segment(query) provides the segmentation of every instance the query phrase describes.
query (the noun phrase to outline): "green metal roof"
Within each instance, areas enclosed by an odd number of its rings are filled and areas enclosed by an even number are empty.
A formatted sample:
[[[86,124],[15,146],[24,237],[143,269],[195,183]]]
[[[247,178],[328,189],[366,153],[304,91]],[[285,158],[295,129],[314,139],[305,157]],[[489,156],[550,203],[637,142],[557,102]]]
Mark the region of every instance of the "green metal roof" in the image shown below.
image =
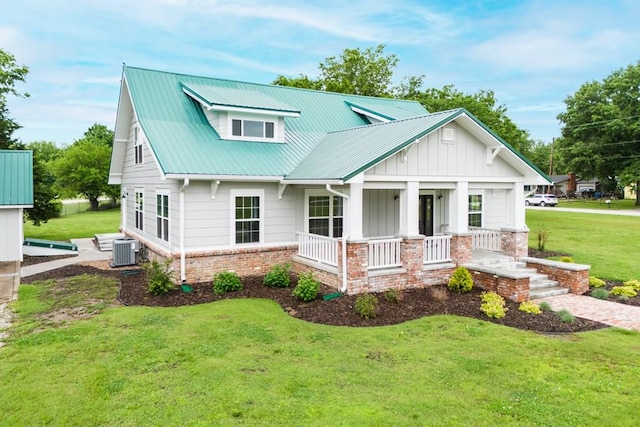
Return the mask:
[[[415,114],[404,109],[391,105],[378,103],[370,100],[358,100],[358,103],[348,102],[347,103],[350,107],[354,107],[389,120],[393,120],[414,117]]]
[[[0,150],[0,206],[33,206],[33,168],[32,151],[24,150]]]
[[[412,101],[357,96],[279,86],[257,84],[156,71],[124,66],[124,75],[138,120],[162,170],[165,174],[250,176],[263,176],[280,177],[288,175],[315,147],[330,132],[367,125],[368,121],[354,112],[346,102],[357,104],[366,103],[403,112],[407,116],[423,115],[428,112],[419,103]],[[198,90],[201,95],[219,94],[231,90],[242,91],[244,98],[242,104],[265,104],[268,97],[271,106],[281,103],[301,112],[299,117],[285,117],[285,143],[253,142],[221,139],[209,123],[197,102],[183,92],[185,86]],[[256,101],[252,102],[247,96],[256,93]]]
[[[205,103],[210,106],[216,105],[223,107],[236,107],[258,109],[278,112],[299,113],[299,110],[264,94],[260,92],[232,88],[218,87],[209,85],[193,84],[182,84],[183,88],[191,94]]]

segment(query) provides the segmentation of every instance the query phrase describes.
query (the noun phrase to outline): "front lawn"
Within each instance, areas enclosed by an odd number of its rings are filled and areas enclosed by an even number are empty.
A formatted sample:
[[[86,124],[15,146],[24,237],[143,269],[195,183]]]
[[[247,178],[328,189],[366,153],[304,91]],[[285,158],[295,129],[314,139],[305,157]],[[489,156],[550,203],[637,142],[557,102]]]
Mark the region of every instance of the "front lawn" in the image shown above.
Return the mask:
[[[27,238],[34,238],[61,241],[68,241],[73,238],[85,238],[92,237],[96,234],[109,233],[117,233],[120,222],[120,209],[107,209],[109,210],[89,211],[63,216],[49,220],[47,223],[43,223],[39,226],[35,226],[30,222],[24,223],[24,236]]]
[[[225,300],[207,304],[172,308],[106,307],[104,299],[112,298],[117,285],[105,281],[106,291],[95,301],[93,281],[87,277],[53,287],[44,283],[20,286],[20,299],[12,304],[20,316],[13,328],[15,338],[0,350],[0,412],[6,425],[371,425],[460,425],[464,426],[527,425],[633,425],[636,420],[640,382],[638,371],[639,333],[610,329],[570,335],[549,336],[517,330],[483,321],[452,316],[432,316],[395,326],[360,328],[326,326],[293,319],[272,301],[251,299]],[[91,307],[98,313],[88,320],[52,321],[66,306],[73,312],[83,312],[78,306]],[[74,288],[85,296],[85,303],[69,295]]]
[[[529,247],[537,248],[537,233],[541,226],[548,231],[547,250],[570,253],[575,262],[592,265],[591,275],[612,280],[619,280],[640,279],[640,264],[637,259],[637,250],[640,239],[640,217],[554,211],[553,207],[546,209],[526,209],[526,221],[530,230],[529,237]]]

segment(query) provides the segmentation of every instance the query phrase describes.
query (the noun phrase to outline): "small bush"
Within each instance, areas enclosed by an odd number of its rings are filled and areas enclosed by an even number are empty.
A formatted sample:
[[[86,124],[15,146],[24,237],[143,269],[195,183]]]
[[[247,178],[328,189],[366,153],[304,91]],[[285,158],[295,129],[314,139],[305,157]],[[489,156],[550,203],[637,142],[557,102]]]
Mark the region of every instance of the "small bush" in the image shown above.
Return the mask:
[[[595,288],[600,288],[606,286],[606,282],[605,281],[594,276],[590,276],[589,279],[589,286]]]
[[[562,256],[560,259],[561,262],[568,263],[574,263],[574,261],[572,257],[568,256]]]
[[[213,292],[216,294],[223,294],[227,292],[235,291],[239,291],[243,288],[242,283],[240,278],[236,272],[227,271],[223,271],[214,275],[213,282]]]
[[[548,231],[544,225],[542,225],[537,228],[536,232],[537,240],[537,246],[539,251],[543,252],[545,249],[546,244],[548,237]]]
[[[307,273],[299,276],[297,285],[292,292],[292,296],[296,297],[300,299],[305,302],[310,302],[316,298],[320,288],[320,283],[314,278],[312,273]]]
[[[444,301],[448,299],[449,297],[447,290],[443,287],[434,287],[430,288],[430,294],[432,298],[436,301]]]
[[[542,311],[539,306],[535,302],[531,301],[523,301],[519,306],[519,310],[526,313],[533,314],[540,314],[543,312]]]
[[[575,316],[573,316],[570,312],[565,309],[561,309],[563,310],[560,310],[556,313],[560,320],[565,323],[571,323],[569,324],[575,323]]]
[[[508,309],[505,305],[505,301],[503,297],[494,292],[483,292],[481,299],[482,300],[481,309],[488,317],[495,318],[504,318]]]
[[[378,308],[379,303],[377,297],[372,294],[362,294],[357,297],[355,304],[355,310],[357,314],[366,319],[370,319],[375,318],[378,312]]]
[[[548,313],[548,312],[552,312],[553,310],[551,306],[548,302],[544,301],[539,304],[540,311]]]
[[[603,300],[607,300],[609,296],[609,292],[606,289],[602,288],[596,288],[592,290],[591,289],[590,295],[595,298]]]
[[[611,294],[617,296],[621,296],[629,298],[631,297],[635,297],[639,294],[638,293],[632,286],[616,286],[611,289]]]
[[[156,258],[150,262],[145,263],[142,265],[147,274],[148,290],[149,293],[155,295],[162,295],[167,293],[175,288],[175,286],[172,280],[173,274],[171,270],[171,260],[168,259],[161,263]]]
[[[624,286],[628,286],[632,288],[636,291],[640,292],[640,281],[635,279],[632,279],[624,282]]]
[[[458,267],[454,272],[450,279],[448,283],[448,288],[452,291],[458,293],[463,293],[471,291],[473,284],[473,280],[469,271],[464,267]]]
[[[287,263],[286,264],[276,265],[271,268],[269,272],[265,275],[264,280],[264,284],[269,287],[274,288],[284,288],[289,287],[291,282],[290,277],[291,264]]]
[[[398,303],[402,298],[402,293],[396,289],[392,288],[388,288],[384,293],[385,298],[387,302],[394,303]]]

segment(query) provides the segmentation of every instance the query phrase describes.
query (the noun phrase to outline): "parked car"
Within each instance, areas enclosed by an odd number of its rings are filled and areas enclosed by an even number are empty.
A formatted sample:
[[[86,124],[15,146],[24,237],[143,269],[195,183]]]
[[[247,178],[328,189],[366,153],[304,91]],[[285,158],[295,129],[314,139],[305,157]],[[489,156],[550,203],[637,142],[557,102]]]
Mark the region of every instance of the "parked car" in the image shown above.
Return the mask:
[[[535,194],[525,199],[525,205],[527,206],[532,205],[544,207],[545,206],[556,206],[558,203],[556,196],[552,194]]]

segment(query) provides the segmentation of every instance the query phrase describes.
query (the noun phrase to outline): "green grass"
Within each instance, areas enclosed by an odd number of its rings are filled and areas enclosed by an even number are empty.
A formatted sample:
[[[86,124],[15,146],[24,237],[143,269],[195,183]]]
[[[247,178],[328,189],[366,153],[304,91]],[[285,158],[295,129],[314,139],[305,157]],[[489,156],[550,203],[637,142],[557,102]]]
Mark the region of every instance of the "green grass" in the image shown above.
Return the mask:
[[[24,223],[24,237],[62,241],[68,241],[73,238],[83,238],[92,237],[96,234],[105,233],[116,233],[120,224],[120,209],[108,209],[110,210],[88,211],[52,219],[36,227],[30,222]]]
[[[592,200],[576,199],[558,199],[558,207],[569,208],[591,209],[620,210],[640,209],[640,207],[635,205],[635,199],[611,200],[610,204],[606,203],[605,199]]]
[[[542,225],[550,232],[545,249],[562,252],[569,253],[576,263],[591,264],[591,275],[606,279],[619,280],[640,279],[640,264],[637,260],[637,248],[640,241],[640,217],[566,212],[555,211],[552,209],[536,210],[527,209],[526,214],[526,220],[529,230],[529,247],[537,248],[537,239],[536,230]]]
[[[311,425],[481,426],[546,425],[633,425],[637,418],[639,380],[637,355],[640,350],[640,334],[613,329],[556,337],[521,331],[482,321],[451,316],[434,316],[390,327],[364,328],[333,327],[309,323],[288,316],[273,302],[265,300],[226,300],[209,304],[171,308],[127,307],[108,308],[93,318],[55,327],[40,320],[58,298],[49,292],[52,285],[43,283],[20,287],[20,299],[12,304],[20,316],[13,328],[17,335],[0,352],[0,411],[3,425]],[[91,304],[92,297],[68,298],[61,305]],[[92,294],[87,276],[74,286]],[[38,327],[25,329],[23,323],[32,322]]]

